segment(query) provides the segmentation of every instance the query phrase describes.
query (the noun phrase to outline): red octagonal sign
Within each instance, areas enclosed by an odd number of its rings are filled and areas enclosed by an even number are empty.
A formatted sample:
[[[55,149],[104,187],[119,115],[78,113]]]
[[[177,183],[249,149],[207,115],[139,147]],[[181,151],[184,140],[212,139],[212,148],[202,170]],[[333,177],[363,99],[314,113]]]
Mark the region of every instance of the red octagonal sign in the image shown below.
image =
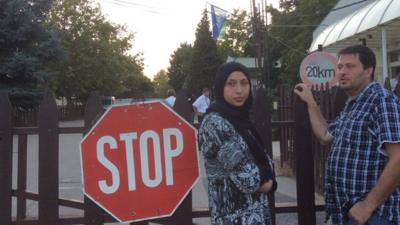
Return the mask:
[[[194,185],[199,176],[199,172],[196,139],[196,129],[162,102],[157,101],[125,105],[115,105],[109,108],[83,139],[81,143],[81,158],[84,193],[101,207],[121,222],[137,221],[162,217],[172,215],[175,210]]]

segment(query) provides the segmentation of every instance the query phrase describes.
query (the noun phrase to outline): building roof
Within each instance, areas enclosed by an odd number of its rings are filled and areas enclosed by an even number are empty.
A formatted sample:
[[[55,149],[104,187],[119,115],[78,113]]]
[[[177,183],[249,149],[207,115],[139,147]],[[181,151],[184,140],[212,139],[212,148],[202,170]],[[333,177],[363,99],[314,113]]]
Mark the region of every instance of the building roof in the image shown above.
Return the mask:
[[[388,42],[400,44],[400,0],[376,0],[368,3],[343,18],[332,23],[315,36],[310,48],[310,52],[318,49],[318,45],[322,45],[325,50],[330,51],[335,51],[351,44],[360,43],[361,39],[365,38],[367,45],[372,48],[380,49],[382,37],[380,27],[385,27],[387,32]]]
[[[314,30],[313,34],[313,38],[316,38],[325,28],[334,23],[338,21],[352,13],[358,9],[365,6],[366,5],[376,0],[338,0],[336,4],[321,22],[319,26]]]
[[[257,58],[251,57],[234,57],[228,56],[226,62],[232,62],[232,61],[240,63],[247,67],[247,68],[252,69],[256,69],[257,67]]]

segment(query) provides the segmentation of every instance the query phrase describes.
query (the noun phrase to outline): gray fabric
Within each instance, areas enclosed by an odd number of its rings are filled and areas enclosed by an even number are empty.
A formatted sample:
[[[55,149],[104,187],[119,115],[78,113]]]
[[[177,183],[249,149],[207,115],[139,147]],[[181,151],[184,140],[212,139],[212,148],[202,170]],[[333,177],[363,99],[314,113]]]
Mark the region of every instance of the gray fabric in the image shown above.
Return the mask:
[[[206,115],[199,129],[198,138],[199,148],[204,157],[206,172],[208,180],[208,190],[211,215],[211,221],[213,225],[270,225],[270,214],[268,204],[267,195],[256,191],[260,186],[261,179],[259,169],[255,162],[253,157],[244,140],[229,122],[217,113],[213,112]],[[269,157],[269,163],[272,164],[272,162]]]

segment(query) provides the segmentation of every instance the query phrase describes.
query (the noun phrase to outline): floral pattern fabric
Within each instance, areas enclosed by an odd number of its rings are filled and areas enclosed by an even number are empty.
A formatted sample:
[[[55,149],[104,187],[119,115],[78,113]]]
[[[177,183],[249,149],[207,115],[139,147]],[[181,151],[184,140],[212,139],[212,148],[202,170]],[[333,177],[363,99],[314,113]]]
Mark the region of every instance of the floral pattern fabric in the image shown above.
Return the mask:
[[[259,169],[246,143],[229,121],[220,116],[218,113],[213,112],[206,115],[199,129],[198,138],[199,148],[204,157],[204,162],[208,180],[208,191],[211,216],[211,221],[213,225],[270,225],[270,215],[268,203],[267,194],[257,192],[262,180]],[[273,162],[268,158],[269,163]]]

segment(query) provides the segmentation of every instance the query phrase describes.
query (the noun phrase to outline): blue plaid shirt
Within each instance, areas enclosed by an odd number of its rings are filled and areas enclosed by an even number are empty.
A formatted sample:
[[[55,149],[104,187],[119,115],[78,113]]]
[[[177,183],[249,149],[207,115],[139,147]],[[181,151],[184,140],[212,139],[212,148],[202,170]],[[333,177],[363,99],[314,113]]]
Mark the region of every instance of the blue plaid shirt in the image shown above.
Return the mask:
[[[328,127],[328,132],[334,137],[332,142],[331,147],[327,161],[327,166],[325,180],[325,196],[327,216],[331,216],[334,224],[344,225],[347,218],[347,212],[350,207],[358,201],[364,198],[375,185],[388,160],[387,153],[386,155],[383,143],[396,143],[400,142],[400,101],[395,95],[385,89],[376,82],[372,82],[365,88],[353,99],[347,102],[345,108],[341,113]],[[391,220],[395,224],[400,224],[400,186],[375,210],[379,215]]]

